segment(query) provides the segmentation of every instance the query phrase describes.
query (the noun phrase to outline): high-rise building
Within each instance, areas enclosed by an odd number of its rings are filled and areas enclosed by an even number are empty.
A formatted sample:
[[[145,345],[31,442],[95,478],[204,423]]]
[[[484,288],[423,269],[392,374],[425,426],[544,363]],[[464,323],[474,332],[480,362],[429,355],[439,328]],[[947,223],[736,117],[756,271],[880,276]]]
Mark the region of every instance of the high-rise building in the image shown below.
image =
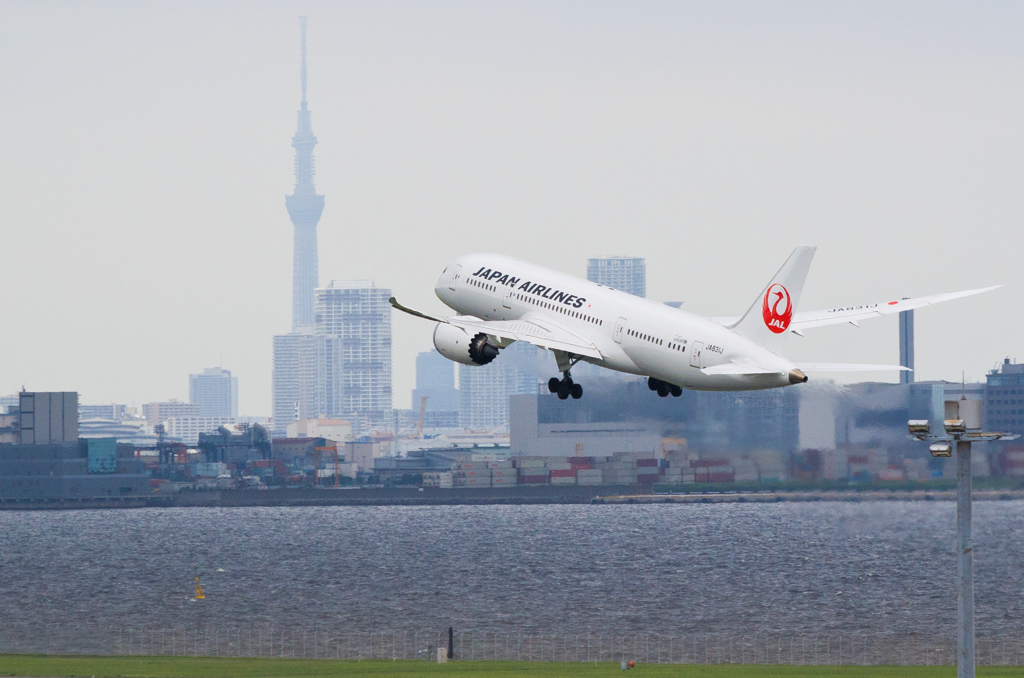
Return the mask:
[[[317,340],[309,326],[305,331],[273,336],[273,371],[272,375],[273,431],[275,435],[282,436],[286,434],[288,424],[298,420],[316,417],[318,413],[317,400]]]
[[[326,287],[317,289],[314,334],[321,339],[317,391],[322,394],[323,409],[317,416],[339,416],[373,426],[390,420],[392,405],[391,375],[392,355],[390,289],[378,287],[371,280],[333,281]]]
[[[640,297],[646,297],[646,282],[645,259],[637,257],[613,256],[602,256],[588,259],[587,268],[587,279],[592,282],[615,288]]]
[[[418,414],[421,396],[429,397],[425,407],[428,412],[438,412],[445,411],[454,412],[458,410],[458,392],[455,386],[455,363],[442,356],[436,349],[420,353],[416,356],[416,388],[413,390],[411,408],[414,414]]]
[[[914,310],[899,312],[900,365],[909,368],[909,371],[900,371],[900,383],[914,383]]]
[[[509,421],[509,396],[517,394],[536,394],[538,390],[538,367],[543,359],[545,351],[525,342],[519,341],[502,350],[498,358],[484,366],[459,365],[459,424],[464,428],[501,428],[507,426]]]
[[[238,413],[238,403],[237,399],[238,389],[237,377],[232,377],[230,371],[220,368],[205,368],[201,374],[190,374],[189,379],[189,395],[190,403],[199,406],[199,413],[201,417],[220,417],[235,418]]]
[[[302,97],[298,114],[298,127],[291,144],[295,149],[295,187],[292,195],[286,197],[286,206],[294,229],[292,330],[313,325],[314,302],[314,291],[319,285],[317,239],[316,229],[324,207],[324,196],[316,194],[314,181],[315,167],[313,150],[318,141],[311,130],[311,115],[306,102],[307,78],[306,55],[306,18],[300,18],[301,33],[301,85]]]

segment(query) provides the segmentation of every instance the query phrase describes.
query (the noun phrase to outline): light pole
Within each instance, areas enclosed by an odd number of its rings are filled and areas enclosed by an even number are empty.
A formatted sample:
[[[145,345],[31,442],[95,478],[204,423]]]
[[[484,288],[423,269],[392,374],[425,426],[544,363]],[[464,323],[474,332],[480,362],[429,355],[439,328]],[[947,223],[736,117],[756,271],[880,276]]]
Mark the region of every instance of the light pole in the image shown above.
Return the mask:
[[[945,401],[944,435],[932,435],[929,420],[910,420],[907,425],[912,438],[930,443],[929,450],[933,457],[951,457],[955,442],[957,470],[957,559],[958,563],[957,584],[957,678],[975,678],[974,589],[973,564],[971,448],[972,441],[1012,440],[1020,437],[1014,434],[982,431],[982,400]]]

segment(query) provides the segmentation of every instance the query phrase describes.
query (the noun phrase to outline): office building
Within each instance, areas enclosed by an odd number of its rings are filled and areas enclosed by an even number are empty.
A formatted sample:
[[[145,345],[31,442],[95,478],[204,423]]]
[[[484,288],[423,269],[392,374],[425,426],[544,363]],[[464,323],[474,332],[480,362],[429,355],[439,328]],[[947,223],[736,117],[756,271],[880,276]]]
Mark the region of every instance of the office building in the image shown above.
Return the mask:
[[[208,417],[198,416],[200,417],[172,417],[164,422],[166,438],[178,441],[188,445],[197,445],[200,433],[211,433],[217,431],[221,426],[229,428],[233,426],[234,418],[214,416]]]
[[[313,152],[317,139],[311,130],[311,113],[308,108],[306,99],[307,83],[306,50],[306,17],[300,19],[301,33],[301,98],[297,130],[291,143],[295,150],[295,187],[292,195],[286,196],[286,207],[294,228],[292,330],[313,325],[314,303],[314,290],[319,286],[317,236],[317,226],[324,207],[324,196],[316,194],[314,181],[315,167]]]
[[[428,397],[426,412],[458,412],[458,392],[455,386],[455,363],[442,356],[436,349],[418,354],[416,358],[416,387],[412,392],[411,410],[418,415],[421,397]]]
[[[587,280],[620,290],[641,297],[646,297],[646,282],[645,259],[637,257],[613,256],[603,256],[588,259],[587,268]]]
[[[94,419],[101,419],[117,421],[134,418],[135,414],[135,409],[122,404],[96,405],[84,405],[80,404],[78,408],[79,420]]]
[[[900,371],[900,383],[906,384],[915,382],[914,369],[914,311],[910,310],[899,313],[899,335],[900,357],[900,365],[909,368],[909,371]]]
[[[987,430],[1024,434],[1024,363],[1015,363],[1006,358],[1002,364],[988,373],[986,380],[984,413],[986,421],[985,426]]]
[[[230,371],[217,367],[204,369],[203,374],[193,374],[189,376],[189,398],[191,403],[199,406],[199,417],[209,417],[234,418],[238,413],[238,390],[237,377],[232,377]]]
[[[392,404],[391,376],[392,356],[390,289],[378,287],[370,280],[333,281],[326,287],[317,289],[314,335],[323,338],[318,347],[317,390],[321,397],[322,410],[316,416],[341,417],[372,426],[390,423]]]
[[[459,365],[459,424],[464,428],[503,428],[509,424],[509,396],[517,394],[537,394],[539,373],[545,351],[525,342],[517,342],[502,350],[498,358],[484,366]]]
[[[200,412],[199,405],[191,403],[182,402],[175,399],[172,399],[166,402],[156,402],[146,403],[142,405],[142,412],[147,424],[151,429],[170,418],[175,417],[195,417],[200,416]]]

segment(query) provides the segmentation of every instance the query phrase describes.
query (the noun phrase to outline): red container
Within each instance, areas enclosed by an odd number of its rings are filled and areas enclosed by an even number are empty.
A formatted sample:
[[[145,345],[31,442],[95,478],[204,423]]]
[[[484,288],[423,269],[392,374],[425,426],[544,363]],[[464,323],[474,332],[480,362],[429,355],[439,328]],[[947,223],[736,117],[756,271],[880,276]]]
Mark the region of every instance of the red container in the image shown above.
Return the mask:
[[[695,483],[709,483],[709,474],[705,473],[695,473]]]
[[[550,471],[551,477],[576,477],[576,470],[560,470],[554,469]]]
[[[709,473],[709,482],[714,483],[729,483],[734,482],[734,473],[725,473],[723,472],[719,473]]]
[[[639,474],[638,472],[637,479],[638,484],[652,484],[660,481],[660,475],[656,474]]]
[[[639,459],[636,461],[636,465],[638,468],[645,467],[643,468],[652,467],[659,467],[659,459],[651,459]]]
[[[588,467],[592,464],[593,460],[591,457],[572,457],[567,460],[572,466],[577,467],[581,467],[585,466]]]
[[[698,460],[691,460],[690,466],[695,468],[698,467],[725,466],[731,465],[729,459],[700,459]]]

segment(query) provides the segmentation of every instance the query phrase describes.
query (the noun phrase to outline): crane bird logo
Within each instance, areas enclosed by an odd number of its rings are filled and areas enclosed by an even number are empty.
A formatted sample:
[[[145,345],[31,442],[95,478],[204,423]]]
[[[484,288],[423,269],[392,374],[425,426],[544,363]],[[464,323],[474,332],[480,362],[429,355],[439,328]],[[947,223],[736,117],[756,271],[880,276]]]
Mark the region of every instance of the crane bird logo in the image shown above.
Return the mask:
[[[782,285],[777,283],[771,285],[766,292],[763,300],[762,313],[764,321],[769,330],[777,334],[785,332],[789,325],[793,314],[793,307],[789,291]]]

